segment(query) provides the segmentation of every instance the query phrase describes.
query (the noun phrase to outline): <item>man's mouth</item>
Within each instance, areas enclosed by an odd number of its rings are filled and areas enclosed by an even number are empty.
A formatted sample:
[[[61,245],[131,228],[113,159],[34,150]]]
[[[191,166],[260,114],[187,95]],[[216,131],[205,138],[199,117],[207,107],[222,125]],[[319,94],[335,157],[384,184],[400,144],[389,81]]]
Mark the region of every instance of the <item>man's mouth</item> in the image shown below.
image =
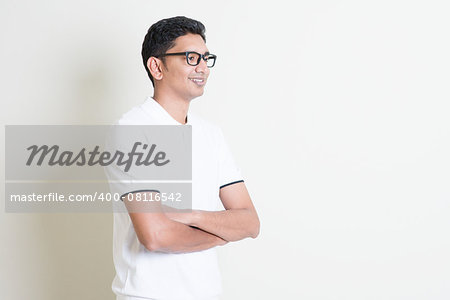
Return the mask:
[[[192,81],[199,86],[203,86],[206,82],[205,78],[188,78]]]

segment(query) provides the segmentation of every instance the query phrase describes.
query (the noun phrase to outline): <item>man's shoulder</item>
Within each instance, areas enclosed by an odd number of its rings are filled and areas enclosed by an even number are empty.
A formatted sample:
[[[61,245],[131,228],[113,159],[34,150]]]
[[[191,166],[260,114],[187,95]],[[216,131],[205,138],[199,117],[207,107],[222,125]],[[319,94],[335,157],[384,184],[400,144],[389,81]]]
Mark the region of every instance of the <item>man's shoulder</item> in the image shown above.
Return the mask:
[[[140,104],[135,106],[121,116],[116,122],[117,125],[151,125],[152,123],[152,119],[145,111],[142,106],[142,104]]]

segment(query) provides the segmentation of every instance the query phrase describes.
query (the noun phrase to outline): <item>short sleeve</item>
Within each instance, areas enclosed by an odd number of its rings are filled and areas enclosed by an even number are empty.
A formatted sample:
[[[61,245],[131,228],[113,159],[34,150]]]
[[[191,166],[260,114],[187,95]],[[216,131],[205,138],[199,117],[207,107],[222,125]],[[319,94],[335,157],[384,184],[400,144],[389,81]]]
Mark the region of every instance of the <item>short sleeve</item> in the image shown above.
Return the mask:
[[[218,140],[218,144],[219,150],[218,148],[219,158],[219,187],[222,188],[229,185],[244,181],[241,172],[240,168],[237,166],[232,154],[221,129],[219,129]]]
[[[142,171],[136,171],[139,169],[134,166],[126,170],[125,171],[126,165],[119,166],[115,162],[104,167],[104,171],[108,180],[111,192],[118,194],[122,197],[132,192],[145,191],[152,191],[159,192],[151,184],[147,183],[148,179]],[[147,137],[145,135],[142,131],[140,126],[132,126],[137,129],[130,130],[131,126],[123,126],[118,125],[112,126],[105,142],[105,149],[112,153],[120,152],[123,153],[128,153],[132,149],[132,145],[137,141],[148,143]]]

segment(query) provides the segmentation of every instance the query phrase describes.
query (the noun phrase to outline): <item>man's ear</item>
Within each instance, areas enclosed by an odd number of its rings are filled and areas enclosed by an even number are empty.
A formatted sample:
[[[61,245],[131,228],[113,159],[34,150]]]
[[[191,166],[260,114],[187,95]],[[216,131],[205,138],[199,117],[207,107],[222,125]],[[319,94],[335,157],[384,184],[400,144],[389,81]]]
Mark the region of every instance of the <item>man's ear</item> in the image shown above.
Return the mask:
[[[147,66],[152,76],[155,80],[160,80],[163,78],[162,67],[162,61],[159,59],[154,57],[150,57],[147,62]]]

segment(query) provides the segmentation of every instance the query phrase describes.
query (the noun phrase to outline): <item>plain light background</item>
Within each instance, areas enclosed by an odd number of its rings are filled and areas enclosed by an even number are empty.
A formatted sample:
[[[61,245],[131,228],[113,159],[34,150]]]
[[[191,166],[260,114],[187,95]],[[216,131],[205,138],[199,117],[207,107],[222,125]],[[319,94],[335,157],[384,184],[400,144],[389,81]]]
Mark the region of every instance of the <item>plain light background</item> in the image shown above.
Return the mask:
[[[163,18],[182,15],[201,20],[207,27],[207,46],[219,57],[203,96],[191,103],[191,110],[222,127],[236,160],[241,167],[261,220],[261,235],[255,240],[249,239],[220,248],[220,260],[225,291],[221,299],[409,299],[450,299],[450,119],[450,58],[450,11],[446,1],[209,1],[85,1],[24,1],[1,0],[0,5],[1,124],[110,124],[132,107],[144,101],[153,92],[140,58],[141,43],[149,25]],[[114,299],[110,287],[114,274],[112,258],[112,216],[107,214],[5,214],[3,208],[0,217],[0,298],[9,300]],[[2,146],[1,161],[4,171],[4,150]],[[0,190],[4,202],[4,185]]]

